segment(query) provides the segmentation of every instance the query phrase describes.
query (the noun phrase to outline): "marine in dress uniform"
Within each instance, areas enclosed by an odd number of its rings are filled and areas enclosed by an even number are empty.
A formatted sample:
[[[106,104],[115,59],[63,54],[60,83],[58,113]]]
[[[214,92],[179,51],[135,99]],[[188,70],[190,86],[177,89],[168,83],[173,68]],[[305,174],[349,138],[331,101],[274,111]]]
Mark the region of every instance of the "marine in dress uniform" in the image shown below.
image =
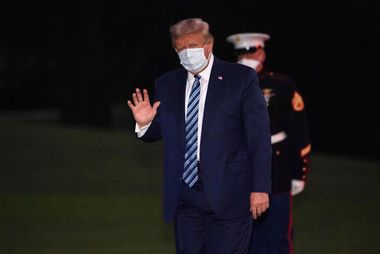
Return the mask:
[[[303,191],[309,169],[311,146],[304,102],[296,83],[286,75],[275,73],[265,69],[264,64],[266,56],[265,51],[265,42],[270,39],[270,35],[259,33],[240,33],[227,37],[227,41],[232,43],[239,63],[249,66],[256,70],[259,75],[259,83],[266,101],[270,117],[271,126],[272,156],[272,193],[269,210],[260,218],[254,221],[249,253],[261,254],[266,253],[277,254],[282,253],[287,254],[294,253],[293,242],[292,203],[292,196]]]

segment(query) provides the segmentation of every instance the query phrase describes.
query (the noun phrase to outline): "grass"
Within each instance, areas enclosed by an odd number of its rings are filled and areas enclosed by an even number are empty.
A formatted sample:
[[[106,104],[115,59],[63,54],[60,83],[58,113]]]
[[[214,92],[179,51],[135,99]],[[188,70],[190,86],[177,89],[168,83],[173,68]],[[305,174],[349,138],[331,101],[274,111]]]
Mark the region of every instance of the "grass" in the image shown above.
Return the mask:
[[[379,192],[380,163],[352,158],[337,157],[325,155],[315,155],[313,158],[312,169],[306,191],[299,197],[294,197],[295,209],[294,213],[296,232],[296,249],[301,253],[340,253],[344,254],[357,253],[380,253],[380,244],[378,240],[378,229],[380,225],[380,190]]]
[[[31,254],[142,253],[166,254],[175,253],[172,226],[163,222],[161,218],[162,154],[161,143],[147,144],[139,141],[129,132],[66,127],[53,124],[29,123],[6,123],[2,122],[0,129],[0,254]],[[305,192],[294,198],[295,249],[297,253],[345,253],[379,253],[380,247],[377,234],[380,222],[379,162],[321,154],[313,154],[312,167]]]

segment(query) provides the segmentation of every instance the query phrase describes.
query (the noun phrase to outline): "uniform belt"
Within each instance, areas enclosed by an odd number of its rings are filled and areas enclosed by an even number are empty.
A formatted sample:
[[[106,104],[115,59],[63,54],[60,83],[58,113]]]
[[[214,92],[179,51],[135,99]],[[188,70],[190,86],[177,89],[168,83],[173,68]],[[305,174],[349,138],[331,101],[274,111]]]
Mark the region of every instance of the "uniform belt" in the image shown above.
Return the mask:
[[[286,139],[287,137],[286,133],[283,131],[281,132],[279,132],[275,134],[271,135],[271,143],[273,144],[278,143]]]

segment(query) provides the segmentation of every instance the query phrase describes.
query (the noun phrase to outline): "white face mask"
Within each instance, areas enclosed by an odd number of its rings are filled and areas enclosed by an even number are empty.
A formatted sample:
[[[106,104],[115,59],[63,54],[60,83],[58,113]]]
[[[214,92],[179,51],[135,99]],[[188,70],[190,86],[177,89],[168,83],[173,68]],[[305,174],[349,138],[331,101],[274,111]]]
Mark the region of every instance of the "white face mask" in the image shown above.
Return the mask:
[[[193,73],[196,73],[200,71],[207,65],[208,61],[205,56],[204,52],[204,48],[191,48],[183,50],[182,51],[178,53],[181,65],[187,70]]]
[[[248,66],[256,70],[257,70],[257,68],[261,63],[262,62],[253,59],[249,59],[243,58],[239,60],[238,63]]]

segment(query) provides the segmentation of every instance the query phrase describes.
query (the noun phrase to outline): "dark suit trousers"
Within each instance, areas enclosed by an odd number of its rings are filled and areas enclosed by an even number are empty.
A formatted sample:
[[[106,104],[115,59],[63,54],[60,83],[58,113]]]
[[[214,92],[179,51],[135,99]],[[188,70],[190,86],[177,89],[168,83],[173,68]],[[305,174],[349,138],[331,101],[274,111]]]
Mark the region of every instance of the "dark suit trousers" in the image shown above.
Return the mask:
[[[293,243],[292,207],[292,198],[290,192],[284,192],[286,193],[272,194],[270,202],[270,208],[259,218],[253,221],[253,226],[249,250],[249,254],[294,254]]]
[[[174,219],[174,228],[176,244],[176,254],[182,254],[243,254],[247,253],[252,225],[252,218],[251,216],[228,219],[220,218],[214,213],[209,204],[204,193],[201,180],[197,180],[199,181],[191,188],[187,186],[184,182],[182,183],[179,204]]]

